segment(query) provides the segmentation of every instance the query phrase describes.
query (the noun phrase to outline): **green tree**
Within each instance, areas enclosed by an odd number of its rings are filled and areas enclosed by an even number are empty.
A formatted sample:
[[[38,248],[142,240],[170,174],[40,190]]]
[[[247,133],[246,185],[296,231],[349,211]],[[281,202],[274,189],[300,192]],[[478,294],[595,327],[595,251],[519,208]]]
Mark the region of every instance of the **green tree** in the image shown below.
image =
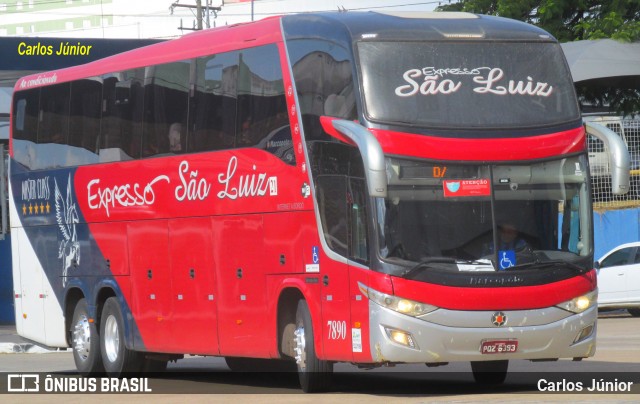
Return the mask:
[[[436,11],[463,11],[480,14],[494,15],[523,21],[541,27],[563,42],[609,38],[624,42],[640,41],[640,0],[461,0],[453,2],[449,0],[449,4],[439,6]],[[640,113],[640,77],[629,77],[624,79],[608,80],[600,79],[576,83],[577,94],[582,104],[597,108],[605,109],[625,115]]]
[[[450,4],[442,5],[437,8],[438,11],[464,11],[481,14],[495,15],[519,20],[539,26],[552,34],[561,42],[579,40],[609,38],[627,42],[640,41],[640,0],[466,0],[461,0]]]

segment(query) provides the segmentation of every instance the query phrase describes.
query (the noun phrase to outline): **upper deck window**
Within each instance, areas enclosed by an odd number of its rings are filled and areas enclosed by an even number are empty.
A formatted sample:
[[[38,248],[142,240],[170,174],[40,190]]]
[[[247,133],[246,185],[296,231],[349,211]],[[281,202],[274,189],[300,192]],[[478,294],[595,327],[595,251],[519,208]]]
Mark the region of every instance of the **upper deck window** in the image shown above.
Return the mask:
[[[536,127],[564,123],[580,118],[572,81],[559,45],[553,43],[495,42],[362,42],[357,45],[367,113],[370,120],[387,123],[449,129],[495,129]]]

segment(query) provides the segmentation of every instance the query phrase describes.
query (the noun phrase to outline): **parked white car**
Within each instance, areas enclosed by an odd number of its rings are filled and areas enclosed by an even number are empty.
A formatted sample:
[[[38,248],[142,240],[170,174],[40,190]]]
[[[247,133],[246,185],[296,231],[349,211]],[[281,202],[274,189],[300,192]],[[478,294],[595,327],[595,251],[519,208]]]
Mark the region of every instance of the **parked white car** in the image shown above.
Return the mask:
[[[625,308],[632,316],[640,316],[640,241],[621,245],[611,250],[595,263],[597,270],[598,286],[599,290],[598,299],[598,308]]]

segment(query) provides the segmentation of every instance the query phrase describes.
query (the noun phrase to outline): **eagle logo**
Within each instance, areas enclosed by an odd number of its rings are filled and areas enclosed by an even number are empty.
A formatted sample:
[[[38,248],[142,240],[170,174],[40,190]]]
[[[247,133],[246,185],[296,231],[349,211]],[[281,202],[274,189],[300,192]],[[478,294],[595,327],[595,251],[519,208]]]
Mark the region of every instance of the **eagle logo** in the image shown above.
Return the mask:
[[[77,211],[76,205],[73,201],[72,196],[71,179],[69,174],[67,185],[66,198],[62,196],[56,180],[54,178],[55,188],[55,198],[56,218],[58,226],[63,236],[59,246],[59,253],[58,258],[62,260],[62,286],[66,286],[68,272],[70,268],[77,267],[80,263],[80,244],[78,241],[76,226],[79,222],[79,217]]]

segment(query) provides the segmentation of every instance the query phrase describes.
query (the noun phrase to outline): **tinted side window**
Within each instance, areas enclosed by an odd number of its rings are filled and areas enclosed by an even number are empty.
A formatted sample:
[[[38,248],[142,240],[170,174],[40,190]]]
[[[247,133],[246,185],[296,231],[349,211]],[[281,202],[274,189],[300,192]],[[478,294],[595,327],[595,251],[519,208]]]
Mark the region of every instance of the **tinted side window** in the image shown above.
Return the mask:
[[[307,141],[319,139],[326,140],[334,139],[322,131],[319,118],[324,115],[350,120],[357,119],[356,102],[356,95],[354,91],[351,56],[349,51],[337,44],[331,42],[318,40],[294,40],[288,42],[288,47],[298,94],[299,107],[301,112],[305,136]]]
[[[601,268],[609,267],[614,266],[626,265],[630,263],[631,253],[635,251],[635,247],[631,247],[627,248],[624,248],[613,253],[605,259],[603,261],[601,264]]]
[[[337,174],[363,178],[365,176],[362,158],[357,148],[343,143],[335,142],[313,142],[310,144],[311,164],[311,169],[313,173],[317,175],[330,174]]]
[[[39,103],[40,89],[33,89],[31,90],[23,91],[15,98],[14,111],[14,120],[13,135],[15,139],[26,140],[35,142],[37,138]]]
[[[238,120],[237,147],[243,147],[254,146],[273,153],[287,163],[295,165],[295,156],[293,152],[293,145],[287,113],[287,109],[279,53],[276,45],[261,46],[241,51],[238,75]]]
[[[103,79],[103,116],[101,124],[99,159],[102,162],[127,160],[140,157],[141,135],[141,123],[144,101],[144,90],[143,85],[144,69],[136,69],[128,71],[106,75]]]
[[[182,153],[186,151],[186,144],[188,100],[188,92],[190,69],[190,61],[153,66],[146,69],[145,86],[143,150],[143,157],[169,153]]]
[[[17,161],[29,168],[34,168],[35,160],[35,145],[37,138],[37,134],[39,110],[39,103],[40,89],[31,89],[33,90],[22,91],[16,94],[14,99],[13,114],[13,133],[14,141],[13,145],[14,151],[14,156]]]
[[[350,258],[356,261],[364,263],[368,262],[368,246],[367,217],[368,219],[366,197],[367,199],[366,184],[364,178],[350,178],[349,183],[349,191],[347,199],[350,213],[349,220],[349,241],[350,239],[349,254]]]
[[[317,177],[316,192],[320,216],[325,240],[330,249],[343,256],[362,263],[368,263],[368,242],[366,200],[366,188],[364,178],[352,178],[342,175],[322,175]]]
[[[348,254],[348,237],[347,214],[347,185],[345,176],[321,176],[317,178],[316,187],[316,193],[318,202],[318,206],[324,234],[325,240],[330,249],[339,254],[346,257]]]
[[[76,165],[97,162],[97,155],[99,148],[98,142],[100,135],[100,124],[102,105],[102,80],[98,78],[79,80],[71,83],[71,99],[70,112],[69,139],[70,153],[72,153],[78,158],[68,161],[69,165]]]
[[[203,57],[195,59],[195,71],[194,90],[189,102],[189,111],[190,129],[188,151],[193,152],[228,149],[235,147],[235,130],[237,106],[236,85],[238,70],[238,52],[230,52],[222,54]]]
[[[40,113],[40,123],[38,133],[38,144],[46,143],[66,144],[69,128],[70,89],[70,83],[65,83],[41,88]]]

